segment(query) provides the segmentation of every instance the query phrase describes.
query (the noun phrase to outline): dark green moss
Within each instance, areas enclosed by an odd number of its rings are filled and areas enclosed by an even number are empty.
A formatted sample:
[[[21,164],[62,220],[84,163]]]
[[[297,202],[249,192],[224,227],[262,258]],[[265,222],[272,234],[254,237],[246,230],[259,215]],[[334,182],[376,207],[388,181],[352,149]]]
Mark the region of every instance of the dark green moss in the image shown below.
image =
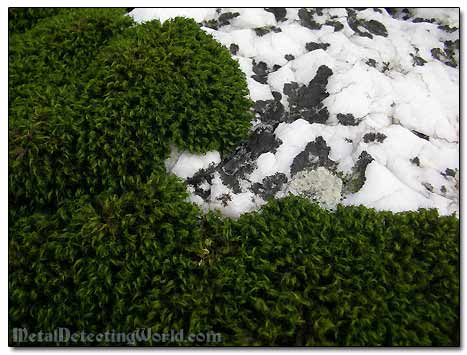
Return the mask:
[[[245,78],[238,65],[231,57],[229,51],[200,29],[194,21],[178,17],[161,25],[157,20],[136,27],[122,9],[71,9],[41,22],[24,34],[13,35],[10,48],[9,88],[10,110],[9,152],[10,170],[10,196],[13,206],[33,208],[56,208],[64,199],[107,191],[121,193],[130,185],[138,181],[144,181],[155,171],[164,172],[163,160],[167,157],[171,145],[194,152],[218,150],[225,154],[247,135],[252,117]]]
[[[82,198],[60,209],[53,215],[36,214],[17,220],[10,228],[10,325],[44,330],[62,326],[75,330],[97,331],[101,329],[132,330],[139,327],[158,329],[183,329],[187,332],[214,331],[223,334],[223,345],[306,345],[310,346],[341,345],[456,345],[459,341],[459,226],[456,217],[439,217],[434,210],[402,213],[378,212],[362,207],[339,207],[335,213],[324,210],[304,199],[294,197],[270,201],[261,211],[243,215],[237,220],[222,219],[211,213],[203,217],[195,207],[184,201],[186,194],[183,185],[172,178],[155,177],[121,196],[100,195],[92,203]]]
[[[57,15],[61,10],[60,8],[39,8],[34,7],[30,8],[8,8],[8,27],[10,34],[24,32],[28,30],[41,20],[49,17]]]

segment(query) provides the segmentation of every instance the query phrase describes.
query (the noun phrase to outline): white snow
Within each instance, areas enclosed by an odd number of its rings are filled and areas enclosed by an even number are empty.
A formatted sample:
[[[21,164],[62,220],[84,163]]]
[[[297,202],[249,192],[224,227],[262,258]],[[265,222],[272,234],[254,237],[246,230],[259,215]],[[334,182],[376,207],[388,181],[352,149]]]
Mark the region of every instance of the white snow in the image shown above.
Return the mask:
[[[344,205],[358,205],[360,204],[380,210],[390,210],[394,212],[398,212],[410,210],[416,210],[420,208],[438,208],[441,214],[445,214],[449,213],[450,200],[438,197],[435,201],[425,196],[421,193],[409,187],[392,174],[390,170],[375,161],[368,165],[366,172],[366,181],[361,190],[354,194],[347,197],[343,202]]]
[[[192,154],[188,152],[184,152],[180,154],[175,150],[172,150],[171,156],[166,162],[166,168],[173,173],[179,177],[185,179],[192,176],[201,169],[206,169],[212,164],[217,164],[221,161],[219,152],[215,151],[207,152],[206,154],[200,155]]]
[[[220,177],[219,173],[216,172],[212,181],[210,199],[207,203],[203,202],[202,205],[204,209],[215,209],[220,211],[225,215],[229,217],[236,218],[240,216],[241,214],[255,210],[265,203],[261,198],[257,197],[251,192],[244,192],[237,194],[233,193],[229,188],[224,185]]]
[[[262,84],[251,78],[247,78],[248,87],[250,92],[250,98],[255,101],[260,100],[269,100],[273,99],[273,97],[269,85],[263,84]]]
[[[227,12],[229,11],[233,13],[239,12],[240,16],[233,19],[231,22],[232,27],[241,29],[246,28],[256,28],[276,25],[276,21],[274,15],[271,13],[263,11],[263,9],[259,8],[229,8],[224,10]]]
[[[193,18],[195,21],[200,22],[205,19],[210,19],[215,17],[216,12],[216,8],[136,8],[128,14],[138,23],[149,21],[153,19],[158,19],[163,22],[171,18],[179,17],[186,17]]]
[[[456,8],[411,8],[410,11],[411,15],[416,18],[418,17],[420,18],[429,19],[434,18],[440,22],[452,26],[459,26],[459,10]]]

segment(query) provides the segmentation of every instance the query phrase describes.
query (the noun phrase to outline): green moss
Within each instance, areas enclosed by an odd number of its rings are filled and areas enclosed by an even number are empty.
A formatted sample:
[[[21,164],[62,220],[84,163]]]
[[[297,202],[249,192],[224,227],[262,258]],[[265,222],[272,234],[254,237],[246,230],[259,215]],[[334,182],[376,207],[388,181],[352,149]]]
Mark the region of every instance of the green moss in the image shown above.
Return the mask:
[[[36,23],[45,18],[57,15],[61,9],[59,8],[8,8],[8,26],[10,34],[24,32],[33,27]]]
[[[60,209],[53,215],[35,214],[17,221],[10,230],[10,323],[14,326],[22,325],[32,329],[52,329],[63,325],[73,330],[97,331],[104,329],[132,330],[139,327],[158,329],[183,329],[187,332],[214,331],[223,334],[223,345],[305,345],[312,346],[335,345],[457,345],[459,340],[459,297],[458,220],[454,217],[439,217],[435,211],[398,213],[378,212],[362,207],[339,207],[335,213],[322,209],[305,199],[292,197],[268,203],[261,211],[243,215],[236,221],[221,218],[212,213],[202,217],[194,206],[184,201],[186,194],[184,186],[173,178],[158,176],[121,196],[101,195],[92,203],[82,199]]]
[[[138,181],[144,181],[154,172],[164,170],[163,160],[167,157],[171,145],[194,152],[217,150],[228,152],[247,135],[252,117],[246,82],[237,62],[231,58],[228,50],[202,31],[194,21],[180,18],[165,22],[163,26],[156,20],[137,26],[119,9],[74,9],[42,21],[24,34],[12,36],[10,52],[10,129],[9,133],[10,185],[10,198],[14,206],[20,207],[54,209],[66,199],[107,191],[121,193]]]
[[[333,213],[296,196],[271,201],[258,212],[246,214],[235,220],[225,219],[213,212],[205,214],[187,200],[185,184],[165,172],[163,162],[172,143],[195,152],[216,149],[227,151],[246,134],[250,118],[244,76],[227,52],[190,20],[180,18],[160,24],[157,20],[137,26],[118,9],[73,9],[20,26],[29,30],[10,34],[9,148],[9,325],[39,332],[65,326],[73,331],[100,332],[112,329],[129,332],[143,326],[159,333],[181,328],[187,333],[214,331],[223,334],[223,345],[459,345],[459,221],[454,217],[439,217],[435,210],[399,213],[379,212],[363,207],[341,207]]]

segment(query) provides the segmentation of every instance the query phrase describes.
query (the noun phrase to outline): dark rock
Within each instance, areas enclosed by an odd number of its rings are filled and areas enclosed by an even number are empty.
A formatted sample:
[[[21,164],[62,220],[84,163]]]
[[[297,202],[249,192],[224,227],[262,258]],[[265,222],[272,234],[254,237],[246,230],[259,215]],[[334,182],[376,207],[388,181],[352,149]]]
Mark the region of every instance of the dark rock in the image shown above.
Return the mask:
[[[328,20],[325,22],[325,26],[326,25],[334,27],[334,32],[337,32],[343,29],[344,27],[344,25],[340,22],[338,21]]]
[[[456,173],[456,170],[454,169],[447,168],[445,171],[445,175],[448,176],[455,177]]]
[[[444,42],[444,53],[448,60],[444,64],[449,65],[453,67],[457,67],[458,62],[457,64],[456,55],[460,48],[460,40],[458,39],[454,41],[452,41],[448,40]]]
[[[257,36],[260,37],[261,37],[270,32],[270,30],[268,28],[264,27],[260,28],[255,28],[254,30]]]
[[[231,188],[236,193],[241,193],[240,182],[246,175],[251,173],[255,168],[255,163],[251,160],[249,152],[245,142],[237,147],[233,153],[223,159],[219,165],[220,168],[217,170],[219,173],[223,183],[227,186]]]
[[[356,169],[362,171],[360,170],[366,169],[367,165],[371,163],[374,159],[373,158],[370,154],[365,151],[362,151],[354,167],[356,167]]]
[[[245,150],[244,147],[238,147],[234,153],[235,154],[233,154],[222,161],[222,169],[226,174],[230,175],[234,175],[241,167],[244,160],[241,156],[246,156],[246,154],[238,154]]]
[[[227,13],[222,13],[218,18],[218,27],[229,25],[231,20],[241,15],[237,12],[234,13],[230,12],[225,12]]]
[[[410,158],[410,162],[415,165],[418,166],[420,166],[420,161],[418,157],[415,157],[411,159]]]
[[[388,35],[386,27],[381,23],[375,20],[371,20],[367,22],[365,20],[363,26],[371,33],[375,35],[380,36],[387,37]]]
[[[255,74],[256,75],[252,75],[252,78],[258,82],[262,84],[266,84],[267,82],[267,76],[269,72],[268,68],[266,63],[262,62],[262,61],[258,63],[257,64],[255,60],[253,60],[253,65],[252,69]]]
[[[277,173],[275,174],[264,178],[261,183],[254,183],[251,187],[251,191],[263,198],[266,201],[274,197],[277,192],[281,190],[282,186],[287,182],[287,178],[285,174],[281,173]]]
[[[433,192],[434,190],[433,186],[430,183],[426,182],[422,182],[422,184],[428,191]]]
[[[360,122],[361,121],[356,118],[355,118],[353,114],[350,113],[346,114],[339,113],[338,115],[337,113],[337,118],[339,122],[340,123],[345,126],[357,126]]]
[[[298,11],[298,15],[300,20],[300,24],[305,27],[313,30],[317,30],[321,29],[322,25],[314,21],[313,17],[314,11],[303,8],[302,8]]]
[[[195,173],[193,176],[186,179],[186,183],[193,186],[196,194],[206,200],[210,195],[210,189],[206,191],[206,190],[200,188],[200,185],[205,182],[211,185],[212,183],[213,173],[217,170],[217,166],[213,164],[206,169],[202,169]]]
[[[286,8],[279,8],[275,7],[273,8],[264,8],[264,10],[268,12],[273,13],[277,22],[284,21],[286,20],[285,16],[287,15],[287,11]]]
[[[305,48],[309,51],[313,51],[319,49],[321,49],[326,50],[330,45],[329,43],[325,43],[307,42]]]
[[[390,70],[390,63],[388,62],[383,62],[383,65],[381,71],[382,73],[386,73],[385,72]]]
[[[279,96],[278,99],[272,100],[259,100],[255,102],[253,109],[255,113],[259,116],[259,118],[263,124],[270,125],[272,131],[280,122],[284,122],[285,118],[285,113],[284,106],[281,104]]]
[[[366,180],[365,174],[367,166],[374,160],[372,156],[365,151],[362,151],[357,161],[352,169],[352,172],[348,178],[343,180],[344,185],[343,190],[349,193],[354,193],[360,190],[363,186]]]
[[[373,12],[374,11],[378,13],[382,13],[382,10],[379,8],[373,8]]]
[[[281,93],[276,91],[272,91],[272,94],[274,98],[276,101],[280,101],[282,99],[282,95]]]
[[[328,79],[332,74],[332,70],[323,65],[319,67],[315,76],[307,86],[300,86],[295,82],[285,84],[283,90],[284,94],[288,96],[289,108],[290,113],[289,120],[293,121],[300,118],[304,119],[311,123],[315,122],[320,123],[325,123],[329,116],[328,110],[323,106],[322,101],[330,95],[326,90]]]
[[[431,53],[432,57],[451,67],[457,67],[457,62],[455,58],[455,51],[456,47],[455,42],[449,41],[444,42],[445,48],[444,52],[441,48],[432,48]]]
[[[282,144],[281,140],[275,137],[274,133],[266,127],[260,127],[253,132],[250,136],[246,147],[250,154],[251,159],[255,159],[264,153],[269,152],[274,153],[278,147]]]
[[[218,197],[217,196],[217,200],[221,201],[223,206],[226,207],[231,200],[232,202],[232,195],[231,197],[230,193],[225,193]]]
[[[433,48],[432,50],[431,48],[431,53],[432,57],[438,60],[442,61],[444,58],[445,57],[443,52],[441,48]]]
[[[447,190],[445,185],[442,185],[440,189],[443,194],[446,194]]]
[[[229,47],[231,54],[235,55],[237,54],[239,50],[239,46],[237,44],[234,43],[230,44],[230,49]]]
[[[458,31],[458,28],[456,27],[451,27],[448,25],[440,25],[439,24],[438,29],[440,29],[448,33],[452,33]]]
[[[283,57],[287,60],[290,61],[296,59],[294,58],[296,57],[291,54],[287,54]]]
[[[363,24],[364,21],[357,19],[357,15],[354,9],[347,8],[347,14],[348,14],[347,18],[347,22],[350,28],[358,35],[362,37],[367,37],[371,39],[374,37],[368,32],[363,32],[360,28],[360,27],[364,27]]]
[[[322,136],[318,136],[313,142],[308,143],[305,149],[295,157],[291,166],[291,174],[292,176],[301,171],[307,169],[314,169],[320,166],[328,168],[329,170],[333,170],[337,167],[337,163],[330,159],[329,158],[330,147],[328,147],[325,141]]]
[[[243,192],[240,186],[240,181],[244,180],[245,176],[252,173],[255,168],[255,162],[244,160],[246,161],[239,160],[237,162],[238,168],[234,174],[228,174],[223,171],[225,170],[220,170],[219,173],[223,184],[231,189],[236,194]]]
[[[253,65],[252,69],[255,74],[263,76],[268,74],[268,67],[266,63],[261,61],[258,63],[257,64],[255,60],[253,60]]]
[[[422,66],[428,62],[422,58],[411,53],[410,54],[413,60],[413,66]]]
[[[222,180],[225,185],[230,187],[236,193],[241,193],[240,181],[253,171],[256,165],[255,160],[262,154],[266,152],[275,152],[277,148],[282,142],[274,136],[273,132],[269,126],[263,126],[256,129],[250,136],[248,140],[236,148],[234,152],[224,159],[219,165],[222,169],[218,169]]]
[[[363,141],[366,143],[368,143],[376,141],[380,143],[382,143],[387,137],[387,136],[381,133],[375,133],[371,132],[366,134],[363,136]]]
[[[377,62],[373,59],[369,58],[366,62],[366,64],[372,67],[376,68],[376,66]]]
[[[233,13],[231,12],[227,12],[219,15],[220,16],[216,19],[211,19],[207,21],[203,21],[201,24],[206,27],[217,30],[219,28],[223,26],[229,25],[231,20],[240,15],[241,14],[237,12]]]
[[[397,18],[397,16],[399,8],[397,8],[385,7],[386,12],[392,17],[395,18]]]
[[[272,31],[273,32],[277,33],[283,31],[279,28],[274,26],[268,26],[264,27],[256,28],[254,29],[257,36],[261,37],[268,33]]]
[[[374,35],[388,37],[387,30],[383,24],[375,20],[371,20],[367,21],[363,19],[358,19],[356,12],[352,9],[347,9],[348,16],[347,21],[351,29],[358,35],[362,37],[367,37],[372,39]],[[369,32],[364,32],[361,28],[362,27]]]
[[[252,75],[251,77],[256,81],[262,84],[267,84],[267,74],[265,75]]]
[[[421,22],[434,23],[436,20],[433,18],[429,19],[419,18],[415,18],[411,21],[414,23],[423,23]]]
[[[207,27],[212,29],[217,30],[219,26],[219,25],[218,21],[214,19],[211,19],[207,21],[203,21],[201,24],[201,26]]]
[[[429,136],[426,135],[422,133],[415,130],[411,130],[411,132],[415,134],[417,136],[428,141],[429,141]]]
[[[281,66],[277,64],[276,63],[273,67],[272,71],[274,72],[280,69],[281,67]]]

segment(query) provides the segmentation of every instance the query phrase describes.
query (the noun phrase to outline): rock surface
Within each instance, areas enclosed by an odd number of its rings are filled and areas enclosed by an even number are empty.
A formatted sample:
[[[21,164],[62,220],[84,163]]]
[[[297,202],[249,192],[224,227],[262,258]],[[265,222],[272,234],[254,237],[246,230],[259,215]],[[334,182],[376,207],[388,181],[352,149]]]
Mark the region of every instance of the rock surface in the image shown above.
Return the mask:
[[[362,204],[382,210],[401,211],[422,208],[437,208],[441,214],[458,213],[459,189],[459,14],[457,9],[366,8],[294,9],[276,8],[224,9],[133,9],[130,14],[139,22],[158,17],[161,21],[178,15],[193,17],[204,30],[229,49],[246,75],[256,117],[252,124],[251,135],[229,156],[220,158],[210,155],[211,162],[182,153],[173,172],[185,179],[193,201],[206,209],[215,208],[232,217],[258,208],[269,199],[284,195],[293,185],[296,177],[308,174],[323,176],[323,169],[331,176],[328,181],[341,180],[341,195],[343,204]],[[200,170],[192,172],[199,165]]]

